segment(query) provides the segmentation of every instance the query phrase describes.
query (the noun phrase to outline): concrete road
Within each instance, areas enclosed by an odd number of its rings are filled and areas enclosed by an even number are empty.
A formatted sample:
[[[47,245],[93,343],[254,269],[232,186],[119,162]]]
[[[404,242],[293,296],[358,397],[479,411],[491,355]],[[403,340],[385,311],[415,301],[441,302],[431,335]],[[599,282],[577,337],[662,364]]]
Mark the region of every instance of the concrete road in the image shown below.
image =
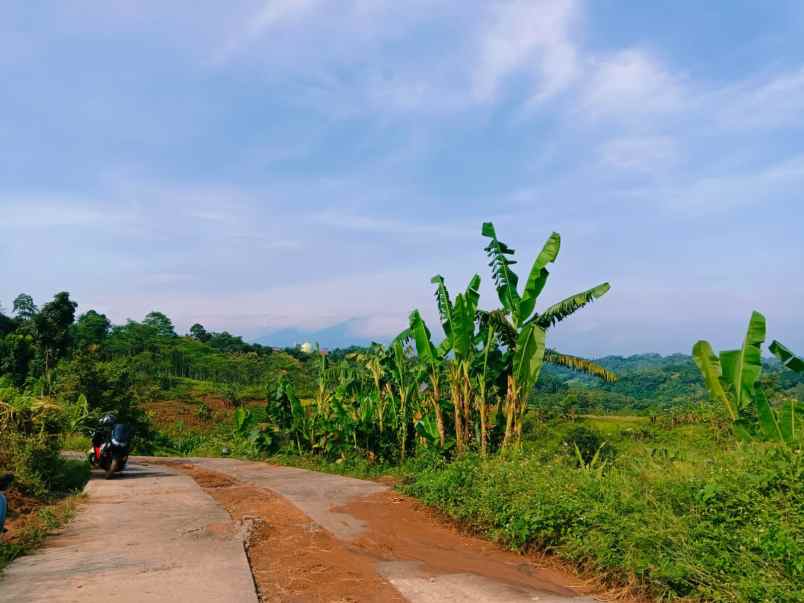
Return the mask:
[[[163,466],[143,466],[132,462],[125,474],[107,482],[97,473],[87,486],[88,500],[68,527],[50,539],[38,553],[17,560],[8,567],[0,579],[0,603],[8,603],[113,601],[117,603],[179,602],[214,603],[256,603],[257,599],[250,570],[238,528],[224,511],[188,477]]]
[[[369,560],[377,575],[385,579],[407,600],[416,603],[464,602],[497,603],[536,601],[543,603],[590,603],[594,599],[578,595],[569,585],[569,575],[542,567],[484,541],[460,535],[409,502],[404,502],[385,485],[351,478],[234,459],[173,459],[175,466],[163,464],[166,459],[133,458],[127,473],[108,481],[96,474],[87,487],[88,499],[72,522],[35,554],[13,562],[0,579],[0,603],[67,602],[92,601],[138,602],[256,603],[257,595],[238,524],[189,476],[181,472],[187,465],[224,475],[238,483],[279,494],[348,549]],[[353,601],[349,592],[342,592],[337,601]]]

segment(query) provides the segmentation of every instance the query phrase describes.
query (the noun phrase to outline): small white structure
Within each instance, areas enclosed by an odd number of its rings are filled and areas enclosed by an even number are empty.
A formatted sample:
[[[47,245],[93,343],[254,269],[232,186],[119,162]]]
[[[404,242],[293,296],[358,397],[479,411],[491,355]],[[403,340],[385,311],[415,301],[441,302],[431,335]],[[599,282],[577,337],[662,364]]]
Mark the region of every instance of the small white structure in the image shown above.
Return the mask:
[[[303,342],[305,343],[301,344],[300,349],[303,353],[310,354],[314,352],[315,351],[315,347],[313,343],[309,342]]]

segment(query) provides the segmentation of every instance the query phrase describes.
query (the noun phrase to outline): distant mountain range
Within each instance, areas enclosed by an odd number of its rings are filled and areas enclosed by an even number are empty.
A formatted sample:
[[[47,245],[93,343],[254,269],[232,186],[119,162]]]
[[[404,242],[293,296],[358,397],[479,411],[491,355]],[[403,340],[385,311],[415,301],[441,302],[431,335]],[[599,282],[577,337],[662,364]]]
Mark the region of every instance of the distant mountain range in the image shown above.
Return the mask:
[[[358,319],[350,319],[327,328],[316,330],[307,330],[295,328],[289,328],[273,331],[254,340],[254,342],[263,345],[275,347],[292,347],[306,342],[317,343],[323,348],[331,349],[338,348],[346,348],[352,346],[367,346],[372,342],[370,338],[360,335],[357,328],[359,323]]]

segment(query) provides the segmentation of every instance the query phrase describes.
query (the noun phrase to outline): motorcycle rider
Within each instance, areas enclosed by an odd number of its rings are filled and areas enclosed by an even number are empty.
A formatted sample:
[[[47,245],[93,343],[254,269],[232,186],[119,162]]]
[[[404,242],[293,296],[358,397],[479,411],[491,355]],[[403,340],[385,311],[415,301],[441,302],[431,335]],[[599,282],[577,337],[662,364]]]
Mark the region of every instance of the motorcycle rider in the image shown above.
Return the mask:
[[[99,452],[101,448],[108,440],[112,430],[117,421],[116,415],[110,411],[99,420],[98,428],[92,431],[91,436],[92,447],[88,452],[88,457],[91,463],[97,460],[99,456]]]

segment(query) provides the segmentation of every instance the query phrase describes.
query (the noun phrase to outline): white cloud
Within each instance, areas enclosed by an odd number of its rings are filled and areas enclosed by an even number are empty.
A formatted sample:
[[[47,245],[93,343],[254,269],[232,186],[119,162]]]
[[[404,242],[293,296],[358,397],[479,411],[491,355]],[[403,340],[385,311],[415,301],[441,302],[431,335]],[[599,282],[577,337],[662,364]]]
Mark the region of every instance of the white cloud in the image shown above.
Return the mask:
[[[673,138],[668,136],[638,136],[634,137],[624,137],[606,141],[598,150],[601,162],[606,166],[614,167],[621,170],[643,172],[652,172],[672,167],[679,161],[679,154],[677,144]]]
[[[565,89],[577,75],[578,69],[577,51],[571,36],[573,26],[578,17],[579,5],[573,0],[551,0],[543,2],[522,0],[496,4],[490,25],[483,33],[480,40],[479,59],[474,68],[474,94],[477,99],[483,101],[493,101],[504,82],[514,74],[523,73],[535,81],[535,97],[539,99],[549,97]]]
[[[638,49],[627,49],[594,61],[590,69],[590,77],[584,84],[581,92],[579,111],[585,118],[599,118],[612,117],[620,120],[631,121],[645,116],[677,111],[683,107],[686,95],[682,79],[665,68],[646,51]]]
[[[311,221],[330,227],[339,229],[369,232],[377,234],[406,235],[419,235],[463,238],[476,235],[476,221],[464,225],[429,223],[422,224],[402,221],[397,219],[381,218],[344,212],[323,211],[310,215]]]
[[[778,74],[759,81],[751,80],[715,93],[709,100],[709,104],[718,108],[716,119],[722,126],[732,129],[775,128],[787,126],[800,127],[804,126],[804,68],[795,71]]]
[[[262,36],[274,28],[295,20],[303,18],[311,14],[322,4],[322,0],[265,0],[261,8],[249,16],[235,33],[231,35],[228,41],[216,54],[214,63],[223,63],[236,54],[244,50]]]
[[[658,198],[667,208],[691,215],[700,215],[723,211],[742,206],[759,205],[777,201],[787,198],[791,190],[801,190],[804,185],[804,156],[800,155],[790,159],[763,167],[745,166],[741,170],[723,173],[717,173],[687,180],[687,183],[663,191]]]
[[[0,198],[0,210],[3,216],[0,227],[13,228],[46,228],[99,225],[122,221],[128,218],[116,208],[104,208],[103,204],[77,199],[69,199],[54,197],[40,196],[34,197],[30,196]]]

